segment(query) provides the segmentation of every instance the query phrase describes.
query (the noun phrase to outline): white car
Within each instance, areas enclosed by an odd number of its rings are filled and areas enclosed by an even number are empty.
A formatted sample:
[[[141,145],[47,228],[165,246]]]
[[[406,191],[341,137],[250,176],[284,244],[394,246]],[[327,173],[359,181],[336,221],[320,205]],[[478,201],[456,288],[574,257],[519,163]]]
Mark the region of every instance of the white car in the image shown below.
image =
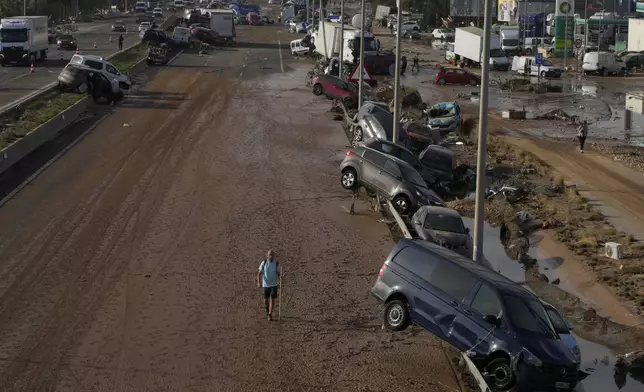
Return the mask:
[[[402,32],[411,31],[420,31],[420,27],[418,23],[415,21],[403,21],[401,25],[401,30]]]
[[[151,28],[151,23],[149,22],[141,22],[138,28],[139,33],[140,32],[143,32]]]
[[[618,57],[612,52],[605,52],[589,52],[584,54],[582,68],[585,74],[596,73],[600,75],[617,74],[624,73],[626,70],[626,65],[622,59]]]
[[[451,41],[453,40],[455,36],[454,32],[451,31],[446,29],[434,29],[431,34],[434,39],[436,39],[446,41]]]
[[[156,17],[163,17],[163,10],[160,8],[156,8],[154,9],[153,10],[153,16]]]
[[[103,74],[110,80],[115,79],[118,81],[121,88],[128,89],[131,87],[132,83],[128,74],[121,73],[113,64],[103,58],[103,57],[91,55],[82,55],[74,54],[70,60],[69,64],[74,64],[86,66]]]

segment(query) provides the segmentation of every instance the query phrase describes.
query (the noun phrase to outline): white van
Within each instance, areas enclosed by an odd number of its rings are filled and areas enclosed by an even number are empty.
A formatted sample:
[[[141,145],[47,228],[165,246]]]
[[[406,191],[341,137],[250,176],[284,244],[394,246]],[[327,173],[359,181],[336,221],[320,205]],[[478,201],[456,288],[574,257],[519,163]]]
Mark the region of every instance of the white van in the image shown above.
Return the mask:
[[[307,55],[309,52],[309,47],[305,46],[302,45],[302,43],[303,39],[298,39],[290,42],[290,45],[292,56],[295,57],[303,55]]]
[[[183,27],[176,27],[173,31],[172,38],[175,43],[182,45],[186,45],[190,44],[191,38],[191,31],[189,28]]]
[[[626,66],[622,59],[618,57],[612,52],[599,52],[589,52],[584,55],[582,68],[586,75],[593,73],[596,73],[603,76],[609,74],[618,74],[626,72]]]
[[[135,12],[138,13],[146,13],[147,9],[147,5],[146,2],[136,2],[135,5]]]
[[[521,75],[535,76],[539,76],[542,78],[550,77],[559,78],[562,74],[562,70],[554,65],[550,60],[544,59],[543,58],[541,66],[535,64],[535,58],[531,56],[514,56],[511,69]]]
[[[83,65],[98,71],[105,75],[109,80],[116,79],[119,83],[121,88],[128,89],[131,87],[132,83],[128,74],[121,73],[114,65],[102,57],[91,55],[73,55],[70,60],[69,64]]]

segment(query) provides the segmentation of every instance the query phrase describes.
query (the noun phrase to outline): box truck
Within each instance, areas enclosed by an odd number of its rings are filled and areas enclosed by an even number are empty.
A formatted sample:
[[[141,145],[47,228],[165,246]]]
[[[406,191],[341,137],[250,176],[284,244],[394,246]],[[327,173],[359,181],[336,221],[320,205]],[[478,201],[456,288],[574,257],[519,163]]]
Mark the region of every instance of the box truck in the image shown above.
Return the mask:
[[[2,18],[0,22],[0,65],[4,66],[8,64],[22,64],[27,65],[32,64],[36,61],[42,61],[46,59],[48,46],[48,16],[16,16],[18,17]]]
[[[217,9],[209,9],[210,17],[210,29],[214,31],[221,37],[231,39],[234,41],[236,34],[234,16],[233,10]]]
[[[454,46],[454,54],[457,61],[463,61],[468,65],[480,65],[482,57],[483,41],[483,30],[475,27],[466,27],[462,28],[456,28]],[[490,41],[490,64],[494,70],[507,71],[510,66],[510,62],[501,48],[500,36],[497,34],[491,34]]]

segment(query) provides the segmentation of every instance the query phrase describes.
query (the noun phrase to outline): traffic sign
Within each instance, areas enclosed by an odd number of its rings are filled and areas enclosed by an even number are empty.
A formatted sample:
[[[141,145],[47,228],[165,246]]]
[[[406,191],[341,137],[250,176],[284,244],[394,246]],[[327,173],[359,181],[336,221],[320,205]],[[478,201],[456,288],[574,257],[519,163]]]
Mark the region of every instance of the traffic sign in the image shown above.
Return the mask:
[[[543,54],[541,53],[536,53],[535,58],[535,64],[538,65],[542,65],[543,59]]]
[[[583,43],[581,39],[577,39],[575,42],[575,47],[578,49],[582,47],[582,43]]]
[[[357,64],[351,73],[348,79],[350,81],[354,82],[358,82],[359,80],[359,64]],[[363,76],[365,81],[368,80],[373,80],[372,76],[370,74],[365,66],[363,69]]]

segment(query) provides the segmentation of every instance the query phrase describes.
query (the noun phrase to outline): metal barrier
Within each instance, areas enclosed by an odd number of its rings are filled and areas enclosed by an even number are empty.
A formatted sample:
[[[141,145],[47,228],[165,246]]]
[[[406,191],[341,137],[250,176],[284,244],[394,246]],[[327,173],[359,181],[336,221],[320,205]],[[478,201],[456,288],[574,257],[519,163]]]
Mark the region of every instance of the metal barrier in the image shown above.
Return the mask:
[[[25,96],[20,98],[13,102],[4,106],[0,107],[0,116],[18,107],[23,104],[32,100],[48,92],[57,87],[58,82],[52,82],[33,92]],[[171,15],[158,27],[161,29],[165,29],[172,25],[177,18],[176,15]],[[116,56],[141,44],[142,43],[137,43],[121,51],[115,53],[109,56],[105,57],[108,61]]]
[[[480,389],[481,392],[491,392],[491,390],[480,372],[473,362],[469,358],[466,353],[462,353],[463,358],[471,375],[472,375]],[[402,217],[391,202],[388,199],[387,202],[388,208],[396,223],[401,230],[403,234],[406,239],[412,239],[413,237],[410,232],[405,222]]]

